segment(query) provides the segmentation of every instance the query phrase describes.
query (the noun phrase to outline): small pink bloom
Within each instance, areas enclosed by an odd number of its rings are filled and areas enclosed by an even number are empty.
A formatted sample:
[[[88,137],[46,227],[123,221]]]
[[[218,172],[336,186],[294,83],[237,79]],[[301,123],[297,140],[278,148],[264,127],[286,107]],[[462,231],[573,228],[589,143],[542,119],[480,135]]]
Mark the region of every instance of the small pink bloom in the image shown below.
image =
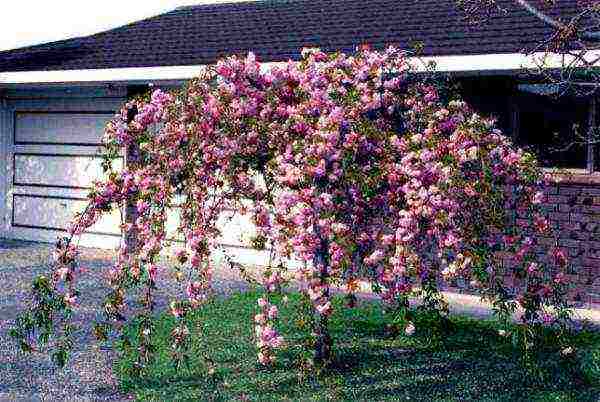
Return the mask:
[[[532,262],[528,265],[527,269],[528,273],[532,274],[536,272],[537,272],[538,268],[539,268],[537,263],[533,262]]]
[[[415,333],[416,329],[413,323],[411,322],[409,322],[405,328],[405,331],[404,331],[407,336],[411,336]]]
[[[257,359],[258,357],[258,362],[263,365],[267,365],[271,363],[272,360],[271,360],[270,356],[262,352],[258,352]]]
[[[331,311],[331,304],[328,300],[325,304],[320,304],[316,306],[317,311],[321,314],[324,315],[328,315]]]
[[[535,204],[541,204],[544,199],[544,193],[540,191],[537,191],[532,198],[532,203]]]
[[[67,305],[71,307],[75,304],[77,298],[76,297],[76,296],[69,293],[68,293],[64,295],[64,300]]]

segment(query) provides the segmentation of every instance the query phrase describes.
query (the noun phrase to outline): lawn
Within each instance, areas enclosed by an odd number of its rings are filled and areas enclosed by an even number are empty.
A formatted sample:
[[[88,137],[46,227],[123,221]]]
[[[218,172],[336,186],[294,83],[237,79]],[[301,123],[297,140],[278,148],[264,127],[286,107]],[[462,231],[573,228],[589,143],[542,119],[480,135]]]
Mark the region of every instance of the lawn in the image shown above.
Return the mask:
[[[123,391],[133,394],[143,401],[373,401],[600,401],[600,385],[587,382],[572,362],[564,361],[555,354],[539,357],[539,363],[548,375],[543,381],[528,374],[520,364],[518,356],[505,339],[497,335],[498,322],[478,320],[465,317],[452,317],[452,328],[445,333],[438,342],[429,342],[419,331],[412,337],[403,336],[389,337],[385,330],[386,317],[375,302],[364,302],[354,309],[337,309],[331,320],[331,329],[335,342],[335,362],[326,373],[316,376],[302,369],[303,348],[293,345],[308,335],[298,313],[302,307],[300,296],[291,294],[287,303],[280,303],[280,328],[292,346],[279,352],[278,361],[273,368],[265,369],[257,365],[252,333],[257,294],[250,291],[212,302],[194,317],[195,328],[204,334],[193,346],[192,359],[189,365],[176,372],[169,359],[169,330],[173,320],[168,314],[156,320],[158,356],[142,378],[131,376],[132,356],[124,352],[114,366]],[[577,353],[587,350],[600,350],[600,334],[587,332],[576,335]],[[417,328],[421,328],[424,318],[416,317]],[[336,304],[344,302],[338,297]]]

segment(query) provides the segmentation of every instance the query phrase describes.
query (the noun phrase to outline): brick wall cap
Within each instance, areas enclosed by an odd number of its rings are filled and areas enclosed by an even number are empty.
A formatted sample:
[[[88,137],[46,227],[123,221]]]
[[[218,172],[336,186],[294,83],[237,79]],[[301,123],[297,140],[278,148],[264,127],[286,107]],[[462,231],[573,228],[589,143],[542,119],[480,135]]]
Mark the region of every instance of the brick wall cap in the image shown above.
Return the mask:
[[[549,168],[544,170],[548,175],[551,182],[557,184],[569,184],[592,185],[600,185],[600,172],[589,173],[583,169],[561,169]]]

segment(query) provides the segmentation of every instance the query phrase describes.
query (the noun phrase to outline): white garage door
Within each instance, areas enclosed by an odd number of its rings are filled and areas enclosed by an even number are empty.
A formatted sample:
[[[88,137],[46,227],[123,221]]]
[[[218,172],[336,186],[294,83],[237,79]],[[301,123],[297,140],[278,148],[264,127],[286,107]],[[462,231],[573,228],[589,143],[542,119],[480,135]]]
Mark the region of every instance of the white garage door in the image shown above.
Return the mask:
[[[7,180],[4,184],[6,198],[4,218],[5,237],[39,241],[55,242],[58,235],[63,237],[74,214],[83,209],[93,180],[102,177],[101,158],[101,140],[105,124],[124,101],[123,97],[107,98],[64,98],[9,100],[2,114],[4,123],[0,128],[9,135],[3,135]],[[264,264],[268,254],[251,249],[249,242],[254,233],[253,226],[247,217],[236,216],[230,220],[223,217],[220,224],[223,229],[221,244],[227,247],[228,254],[245,263]],[[119,232],[120,212],[116,210],[95,224],[81,239],[80,244],[85,246],[111,248],[117,247],[120,237]],[[176,208],[170,215],[167,227],[169,238],[175,238],[179,212]]]
[[[86,206],[86,196],[92,185],[93,180],[102,178],[101,157],[101,140],[105,125],[122,102],[123,98],[105,98],[66,97],[42,99],[9,99],[4,115],[10,132],[5,140],[7,181],[5,185],[6,192],[5,219],[7,236],[14,238],[54,242],[58,236],[64,235],[74,214]],[[112,214],[104,217],[91,228],[81,241],[83,245],[113,247],[118,244],[120,214],[116,209]],[[117,165],[121,164],[123,160],[118,160]]]

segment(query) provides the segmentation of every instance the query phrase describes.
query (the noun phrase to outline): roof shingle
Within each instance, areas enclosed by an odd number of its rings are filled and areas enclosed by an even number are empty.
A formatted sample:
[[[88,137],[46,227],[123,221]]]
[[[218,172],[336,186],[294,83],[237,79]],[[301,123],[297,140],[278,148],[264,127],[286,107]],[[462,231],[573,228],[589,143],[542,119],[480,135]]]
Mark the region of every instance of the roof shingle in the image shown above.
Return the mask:
[[[94,35],[8,51],[0,52],[0,72],[18,71],[88,69],[208,64],[225,55],[246,53],[252,50],[261,61],[278,61],[297,58],[303,46],[317,46],[327,51],[353,51],[360,43],[368,43],[375,47],[393,44],[405,47],[418,40],[424,44],[424,55],[462,55],[496,53],[514,53],[533,46],[550,35],[551,29],[543,23],[515,6],[512,0],[498,0],[508,13],[497,13],[484,24],[479,26],[468,25],[454,0],[266,0],[251,2],[203,5],[180,8],[164,14]],[[567,16],[576,12],[577,0],[558,0],[555,6],[547,10],[549,14]]]

